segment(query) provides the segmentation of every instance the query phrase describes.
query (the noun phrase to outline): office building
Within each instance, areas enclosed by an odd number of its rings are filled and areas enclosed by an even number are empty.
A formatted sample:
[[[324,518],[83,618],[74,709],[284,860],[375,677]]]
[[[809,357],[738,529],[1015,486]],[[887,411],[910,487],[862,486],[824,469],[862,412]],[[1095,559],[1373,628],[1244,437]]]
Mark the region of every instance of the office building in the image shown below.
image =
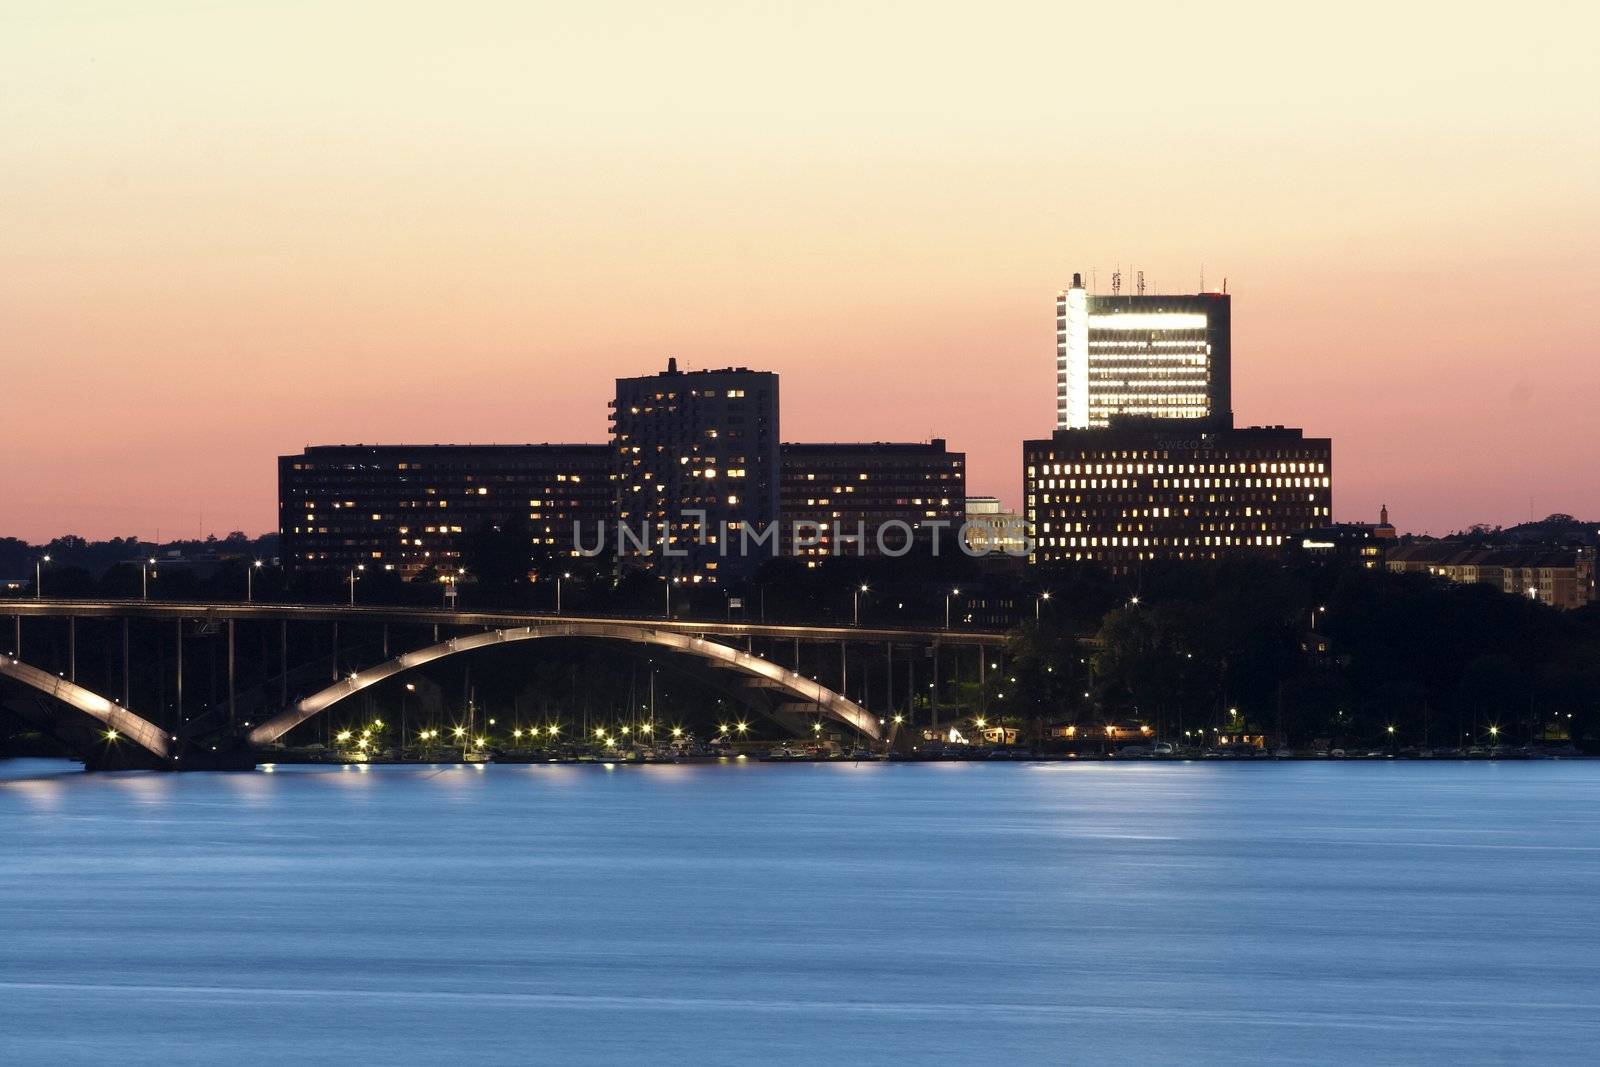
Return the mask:
[[[1201,420],[1215,426],[1232,425],[1230,299],[1227,294],[1153,295],[1138,294],[1091,294],[1084,289],[1081,274],[1073,274],[1073,285],[1057,296],[1057,429],[1103,428],[1116,416]]]
[[[965,454],[948,451],[945,440],[936,438],[927,443],[786,443],[781,447],[781,552],[815,562],[833,555],[874,557],[931,549],[935,530],[943,531],[941,551],[960,551],[957,541],[962,523],[965,495]],[[801,529],[802,541],[816,540],[815,544],[796,543],[796,522],[805,524]]]
[[[675,359],[658,375],[617,379],[611,415],[614,504],[619,562],[690,582],[728,580],[749,576],[772,551],[746,555],[740,527],[761,532],[777,520],[779,509],[779,376],[740,368],[680,372]]]
[[[965,536],[970,551],[975,554],[1004,555],[1018,557],[1026,555],[1027,535],[1026,519],[1022,514],[1005,509],[998,498],[990,496],[971,496],[966,499],[965,520]]]
[[[587,546],[598,545],[599,523],[608,518],[611,506],[610,449],[604,445],[342,445],[309,447],[302,453],[278,458],[280,555],[287,568],[342,570],[357,566],[395,571],[408,578],[428,569],[453,569],[459,565],[462,539],[482,526],[527,526],[531,559],[575,556],[580,535]]]
[[[1331,442],[1325,438],[1306,438],[1300,430],[1281,427],[1229,429],[1176,420],[1122,419],[1104,429],[1058,430],[1051,438],[1024,442],[1025,512],[1034,543],[1033,562],[1094,561],[1123,574],[1144,561],[1159,559],[1215,559],[1238,554],[1277,555],[1290,535],[1331,522]]]
[[[1378,523],[1351,522],[1326,524],[1301,531],[1285,542],[1285,556],[1287,560],[1336,561],[1355,562],[1368,569],[1382,569],[1388,550],[1397,544],[1398,536],[1396,529],[1389,521],[1387,505],[1383,505]]]

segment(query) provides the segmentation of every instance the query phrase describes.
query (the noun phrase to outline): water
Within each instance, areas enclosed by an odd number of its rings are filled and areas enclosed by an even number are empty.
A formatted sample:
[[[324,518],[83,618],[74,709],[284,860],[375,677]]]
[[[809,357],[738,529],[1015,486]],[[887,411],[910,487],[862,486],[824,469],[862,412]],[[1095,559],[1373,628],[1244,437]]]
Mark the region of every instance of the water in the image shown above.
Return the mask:
[[[0,762],[0,1061],[9,1064],[376,1062],[947,1062],[1592,1062],[1600,1045],[1600,763],[975,765],[330,768],[247,774],[81,775],[58,763]]]

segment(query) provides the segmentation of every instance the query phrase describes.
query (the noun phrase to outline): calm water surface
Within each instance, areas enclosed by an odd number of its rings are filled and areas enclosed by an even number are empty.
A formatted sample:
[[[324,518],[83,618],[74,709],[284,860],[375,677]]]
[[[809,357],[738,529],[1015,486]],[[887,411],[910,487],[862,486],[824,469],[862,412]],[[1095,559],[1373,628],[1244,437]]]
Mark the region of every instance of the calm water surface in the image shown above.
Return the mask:
[[[1600,1051],[1600,763],[977,765],[325,768],[221,775],[82,774],[61,763],[0,762],[0,1064],[253,1063],[914,1062],[1594,1062]]]

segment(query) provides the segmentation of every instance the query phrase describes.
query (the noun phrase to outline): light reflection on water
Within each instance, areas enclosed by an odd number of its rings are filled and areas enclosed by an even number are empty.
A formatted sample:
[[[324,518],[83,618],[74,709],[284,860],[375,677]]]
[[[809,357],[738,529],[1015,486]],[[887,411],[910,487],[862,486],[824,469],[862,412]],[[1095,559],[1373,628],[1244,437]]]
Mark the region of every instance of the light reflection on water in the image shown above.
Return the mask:
[[[1592,903],[1600,882],[1600,763],[774,765],[277,767],[269,774],[83,774],[41,761],[0,762],[0,1063],[435,1062],[796,1061],[1373,1061],[1546,1062],[1587,1059],[1600,1042],[1600,929]]]

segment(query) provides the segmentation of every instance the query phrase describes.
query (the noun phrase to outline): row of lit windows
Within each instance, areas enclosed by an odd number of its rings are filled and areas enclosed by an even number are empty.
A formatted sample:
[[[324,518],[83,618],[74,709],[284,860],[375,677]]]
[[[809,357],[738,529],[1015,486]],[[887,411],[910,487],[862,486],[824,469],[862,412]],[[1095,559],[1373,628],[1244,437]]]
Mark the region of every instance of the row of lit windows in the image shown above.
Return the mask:
[[[1136,535],[1083,537],[1047,536],[1039,538],[1037,543],[1044,547],[1069,548],[1141,548],[1180,546],[1260,546],[1265,547],[1281,545],[1285,539],[1284,535],[1258,534],[1241,536],[1223,535],[1198,537],[1164,538],[1141,537]]]
[[[1035,489],[1094,490],[1101,489],[1132,489],[1147,488],[1152,491],[1167,489],[1233,489],[1261,489],[1276,488],[1295,489],[1330,488],[1332,483],[1329,477],[1279,477],[1247,478],[1174,478],[1155,477],[1147,479],[1129,478],[1047,478],[1029,487]]]
[[[1244,462],[1233,461],[1224,463],[1154,463],[1095,462],[1091,463],[1047,463],[1038,465],[1043,474],[1211,474],[1319,474],[1327,472],[1323,462]],[[1036,477],[1036,468],[1032,465],[1028,469],[1029,478]]]

